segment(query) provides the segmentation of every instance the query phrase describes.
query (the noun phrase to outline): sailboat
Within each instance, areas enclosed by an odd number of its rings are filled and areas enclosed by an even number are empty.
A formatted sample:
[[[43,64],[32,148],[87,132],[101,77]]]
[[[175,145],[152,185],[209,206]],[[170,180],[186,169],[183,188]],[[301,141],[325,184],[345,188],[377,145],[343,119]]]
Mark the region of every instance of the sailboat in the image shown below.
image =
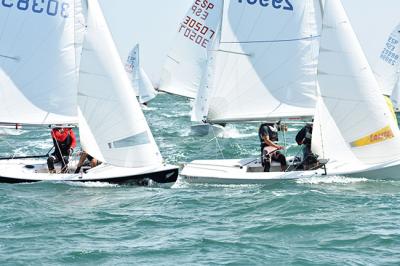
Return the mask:
[[[196,99],[200,93],[199,89],[207,78],[207,69],[209,54],[209,50],[213,49],[220,27],[220,16],[222,9],[223,1],[217,0],[210,0],[208,1],[194,1],[180,24],[172,46],[168,54],[162,71],[159,90],[191,99]],[[211,125],[197,118],[196,114],[192,110],[191,119],[194,123],[191,127],[192,134],[199,135],[206,135],[210,133],[217,135],[223,132],[223,127],[217,124]]]
[[[398,24],[391,33],[388,38],[386,42],[384,47],[381,52],[378,61],[374,67],[374,71],[378,81],[383,91],[384,95],[387,95],[391,100],[394,106],[396,112],[400,112],[400,24]]]
[[[278,11],[271,6],[250,5],[245,1],[225,1],[220,47],[214,54],[215,59],[211,93],[208,98],[207,118],[225,122],[289,118],[295,114],[305,115],[311,110],[315,116],[311,150],[319,156],[322,167],[310,170],[296,170],[296,162],[292,159],[288,160],[289,167],[285,172],[278,171],[264,172],[259,158],[254,158],[223,160],[197,160],[185,165],[181,173],[182,178],[188,182],[207,183],[270,183],[286,180],[335,175],[355,177],[400,179],[400,132],[382,95],[378,84],[357,40],[340,0],[326,0],[324,7],[320,1],[286,1],[290,17],[286,17],[283,4]],[[308,85],[316,86],[316,98],[317,106],[310,109],[301,109],[288,100],[290,89],[295,86],[298,94],[304,92]],[[253,95],[263,90],[279,96],[275,97],[276,104],[266,97],[261,98],[267,105],[271,105],[271,111],[261,116],[250,107],[245,105],[237,110],[230,106],[242,106],[237,103],[244,97],[249,106],[258,102],[260,98]],[[319,54],[315,60],[306,51],[313,48],[315,42],[318,46]],[[231,102],[227,95],[238,95],[236,102]],[[248,79],[244,79],[242,74],[234,77],[232,73],[245,73]],[[292,30],[293,36],[280,37]],[[317,25],[322,25],[320,37]],[[243,87],[247,94],[236,89]],[[304,34],[311,29],[315,34]],[[267,62],[274,62],[269,69]],[[302,72],[302,66],[310,71]],[[274,26],[265,29],[265,24]],[[304,42],[307,35],[309,43]],[[315,83],[312,76],[317,78]],[[269,19],[275,23],[268,23]],[[267,40],[272,36],[274,40]],[[311,74],[305,77],[304,73]]]
[[[9,124],[5,123],[7,124],[0,124],[0,136],[3,135],[20,135],[22,131],[21,130],[21,126],[18,124]]]
[[[141,66],[140,62],[139,49],[139,44],[136,44],[129,54],[127,60],[125,64],[125,69],[132,83],[135,93],[138,97],[140,103],[145,105],[151,100],[156,97],[157,94],[149,78],[144,70]]]
[[[0,182],[12,183],[42,181],[101,181],[113,183],[134,183],[149,179],[160,183],[173,182],[177,179],[178,167],[164,164],[157,146],[138,103],[117,51],[97,0],[65,0],[61,2],[51,1],[33,4],[27,1],[21,4],[3,1],[0,7],[0,25],[2,33],[0,39],[0,98],[3,102],[0,106],[0,122],[5,123],[18,123],[38,126],[74,124],[79,126],[81,145],[86,152],[104,163],[83,173],[74,174],[74,165],[70,165],[70,172],[61,174],[48,174],[46,161],[38,159],[35,155],[0,159]]]

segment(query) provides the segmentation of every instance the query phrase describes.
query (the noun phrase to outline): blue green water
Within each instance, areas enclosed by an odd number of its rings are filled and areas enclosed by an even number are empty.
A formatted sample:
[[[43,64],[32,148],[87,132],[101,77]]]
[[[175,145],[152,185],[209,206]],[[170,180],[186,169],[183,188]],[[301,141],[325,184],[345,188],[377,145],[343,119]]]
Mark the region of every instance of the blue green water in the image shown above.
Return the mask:
[[[63,264],[104,265],[337,265],[400,265],[400,181],[354,179],[343,177],[330,177],[286,182],[271,186],[253,185],[196,185],[179,182],[171,187],[162,187],[155,185],[149,187],[115,186],[104,183],[80,184],[66,183],[0,184],[0,265],[59,265]],[[151,103],[151,108],[145,112],[164,158],[172,164],[202,158],[221,158],[214,137],[194,137],[189,135],[189,102],[180,98],[163,94]],[[246,125],[229,126],[227,132],[218,141],[226,158],[232,158],[258,154],[257,125]],[[21,135],[0,137],[0,155],[6,155],[14,148],[20,154],[47,152],[51,145],[48,130],[26,130]],[[293,142],[294,131],[288,133],[286,142]],[[291,154],[295,154],[298,148],[293,145],[288,149]]]

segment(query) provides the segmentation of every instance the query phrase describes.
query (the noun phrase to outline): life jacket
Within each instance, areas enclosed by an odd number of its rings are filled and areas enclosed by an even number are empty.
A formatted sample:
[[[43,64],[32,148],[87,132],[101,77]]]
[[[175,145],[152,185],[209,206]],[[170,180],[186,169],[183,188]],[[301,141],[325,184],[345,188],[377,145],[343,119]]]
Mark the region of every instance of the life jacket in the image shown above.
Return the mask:
[[[57,130],[59,129],[53,129],[51,133],[56,150],[60,150],[62,154],[67,154],[69,149],[71,148],[75,148],[76,144],[76,139],[72,129],[66,128],[62,133]]]
[[[263,136],[268,135],[269,139],[274,142],[278,141],[278,130],[274,124],[269,123],[265,123],[261,125],[260,124],[259,133],[259,139],[262,147],[265,147],[266,145],[263,139]]]

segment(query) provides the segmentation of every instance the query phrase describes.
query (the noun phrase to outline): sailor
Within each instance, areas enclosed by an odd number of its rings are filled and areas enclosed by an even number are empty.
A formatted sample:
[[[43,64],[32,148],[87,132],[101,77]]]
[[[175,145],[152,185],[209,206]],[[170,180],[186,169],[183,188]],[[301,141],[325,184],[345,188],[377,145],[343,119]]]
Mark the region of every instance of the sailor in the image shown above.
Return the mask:
[[[307,123],[297,134],[295,139],[298,145],[303,145],[302,149],[303,151],[303,160],[302,162],[304,170],[308,170],[310,165],[316,162],[316,159],[314,155],[311,150],[312,137],[313,125],[312,123]]]
[[[51,134],[55,150],[48,158],[47,162],[48,166],[49,173],[55,173],[54,164],[61,161],[61,173],[66,173],[68,167],[69,157],[73,152],[73,150],[76,146],[76,138],[72,128],[57,127],[52,129]]]
[[[91,168],[95,167],[100,164],[102,163],[95,158],[89,154],[85,151],[82,151],[80,155],[80,158],[77,167],[75,171],[75,173],[79,173],[81,169],[81,168],[85,163],[86,160],[89,161],[90,166]]]
[[[278,123],[264,123],[260,125],[259,130],[259,137],[261,144],[261,150],[262,164],[264,168],[264,172],[270,172],[271,160],[280,162],[281,168],[281,172],[286,170],[286,157],[277,150],[284,150],[284,147],[275,143],[278,141],[278,129],[281,128],[279,121]]]

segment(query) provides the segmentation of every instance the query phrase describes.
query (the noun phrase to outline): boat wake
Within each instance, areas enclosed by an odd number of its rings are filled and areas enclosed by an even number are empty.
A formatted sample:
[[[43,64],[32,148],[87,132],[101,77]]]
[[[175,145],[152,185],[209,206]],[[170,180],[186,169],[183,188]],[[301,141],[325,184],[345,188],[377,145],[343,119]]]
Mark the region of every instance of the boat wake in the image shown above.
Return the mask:
[[[234,139],[251,138],[249,137],[257,136],[257,132],[256,131],[249,133],[243,133],[235,127],[228,125],[230,126],[225,127],[225,128],[223,132],[220,137],[223,138],[230,139]]]
[[[310,184],[314,185],[321,184],[350,184],[368,182],[368,179],[364,178],[354,178],[342,176],[330,176],[326,177],[317,177],[305,178],[301,178],[297,180],[296,181],[297,184]]]
[[[55,183],[59,183],[66,184],[70,186],[77,187],[96,188],[102,188],[115,187],[119,187],[120,185],[108,183],[109,182],[77,182],[63,181],[61,182],[53,182]]]

